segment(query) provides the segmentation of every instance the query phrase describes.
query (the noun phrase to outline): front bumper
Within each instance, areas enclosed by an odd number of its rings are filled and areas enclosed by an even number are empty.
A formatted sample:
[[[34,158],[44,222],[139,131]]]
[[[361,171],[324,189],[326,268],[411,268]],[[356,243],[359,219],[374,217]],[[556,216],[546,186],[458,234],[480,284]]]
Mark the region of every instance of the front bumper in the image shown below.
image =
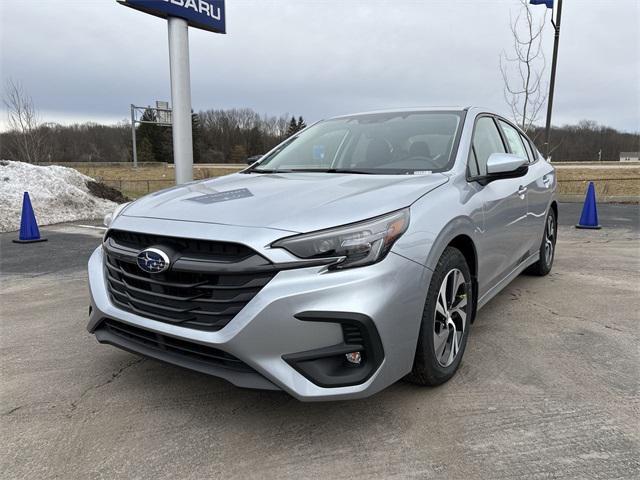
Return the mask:
[[[226,379],[237,386],[266,389],[282,389],[300,400],[328,400],[366,397],[384,388],[406,375],[412,367],[423,308],[431,273],[428,269],[393,252],[382,261],[372,266],[327,272],[325,267],[309,267],[281,271],[220,331],[202,331],[149,319],[117,308],[109,298],[104,271],[102,247],[98,247],[89,259],[89,280],[91,303],[88,330],[96,335],[100,342],[112,344],[121,348]],[[346,312],[370,318],[380,339],[384,355],[375,371],[362,383],[348,386],[324,387],[314,383],[285,360],[298,353],[322,349],[343,342],[343,332],[339,324],[328,321],[304,321],[295,317],[304,312]],[[187,341],[228,353],[251,368],[245,370],[201,365],[150,347],[115,336],[107,326],[110,320],[156,333],[159,337]]]

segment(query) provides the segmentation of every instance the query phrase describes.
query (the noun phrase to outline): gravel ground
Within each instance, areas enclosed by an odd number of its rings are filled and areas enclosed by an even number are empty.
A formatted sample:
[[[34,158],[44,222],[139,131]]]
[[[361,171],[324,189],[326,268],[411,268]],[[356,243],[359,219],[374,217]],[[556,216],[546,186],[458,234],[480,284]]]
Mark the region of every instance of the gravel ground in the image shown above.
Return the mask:
[[[85,330],[87,303],[85,260],[99,241],[99,232],[75,226],[44,227],[49,243],[21,247],[10,243],[13,234],[0,235],[1,261],[1,421],[3,437],[0,460],[1,478],[86,478],[194,479],[211,478],[451,478],[455,479],[550,478],[636,478],[640,475],[639,384],[640,238],[636,227],[637,207],[622,207],[632,226],[583,232],[561,225],[555,268],[546,278],[520,276],[478,314],[460,371],[452,381],[438,388],[422,388],[401,381],[373,397],[359,401],[312,404],[300,403],[283,393],[242,390],[216,379],[138,357],[98,343]],[[565,215],[564,224],[576,222]]]

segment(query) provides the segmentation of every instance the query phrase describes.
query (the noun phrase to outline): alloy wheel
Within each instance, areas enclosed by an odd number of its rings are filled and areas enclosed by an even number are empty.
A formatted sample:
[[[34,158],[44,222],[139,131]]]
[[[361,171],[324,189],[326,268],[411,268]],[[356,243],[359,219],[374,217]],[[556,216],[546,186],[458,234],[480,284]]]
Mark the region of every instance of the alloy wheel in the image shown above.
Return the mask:
[[[463,273],[458,269],[452,269],[445,276],[438,293],[434,318],[434,350],[437,361],[443,367],[447,367],[453,363],[457,356],[460,349],[466,327],[467,313],[467,286]]]
[[[555,244],[555,224],[554,217],[552,214],[548,214],[545,230],[544,248],[545,264],[550,265],[553,259]]]

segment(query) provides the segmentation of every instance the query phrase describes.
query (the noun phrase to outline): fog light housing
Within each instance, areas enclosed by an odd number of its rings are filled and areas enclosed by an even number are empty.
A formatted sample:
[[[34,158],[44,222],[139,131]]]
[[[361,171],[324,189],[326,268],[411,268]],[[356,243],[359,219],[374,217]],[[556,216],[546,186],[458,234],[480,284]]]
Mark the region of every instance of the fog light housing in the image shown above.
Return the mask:
[[[311,350],[282,355],[283,360],[315,385],[326,388],[343,387],[357,385],[364,383],[378,370],[384,358],[384,352],[381,340],[374,323],[372,319],[364,314],[352,312],[318,311],[299,312],[293,316],[299,320],[309,322],[320,322],[341,324],[344,342]]]
[[[361,364],[362,360],[361,352],[357,351],[353,352],[352,352],[345,354],[346,359],[348,363],[353,365],[358,366]]]

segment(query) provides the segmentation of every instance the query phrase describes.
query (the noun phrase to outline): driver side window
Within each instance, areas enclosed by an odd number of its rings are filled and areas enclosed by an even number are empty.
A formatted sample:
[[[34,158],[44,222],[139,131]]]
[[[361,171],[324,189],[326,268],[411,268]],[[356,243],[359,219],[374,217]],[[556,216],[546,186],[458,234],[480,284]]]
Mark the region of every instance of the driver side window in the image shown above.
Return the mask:
[[[470,150],[468,162],[469,177],[485,176],[487,173],[487,162],[491,154],[496,153],[507,153],[499,132],[494,120],[490,117],[481,117],[476,122],[473,135],[472,146]]]

